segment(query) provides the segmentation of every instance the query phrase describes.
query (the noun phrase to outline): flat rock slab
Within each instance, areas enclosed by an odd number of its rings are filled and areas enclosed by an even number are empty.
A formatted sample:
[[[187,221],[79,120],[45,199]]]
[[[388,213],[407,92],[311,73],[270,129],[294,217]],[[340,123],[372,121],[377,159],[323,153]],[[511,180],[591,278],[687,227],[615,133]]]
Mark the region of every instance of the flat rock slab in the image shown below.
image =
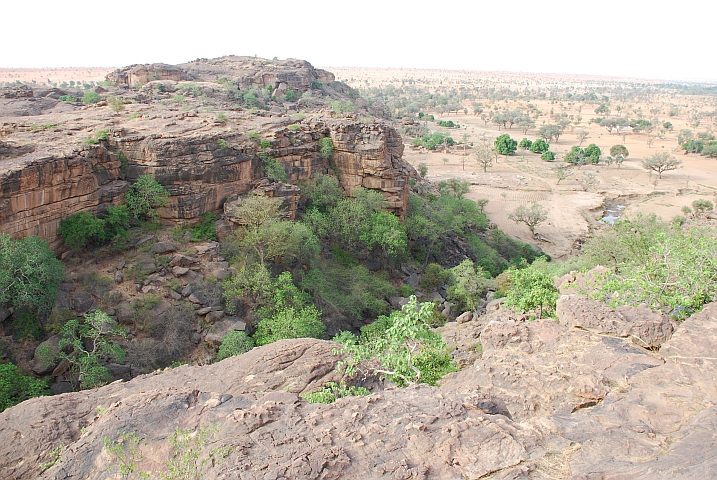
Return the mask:
[[[558,299],[556,310],[561,323],[569,327],[580,328],[595,333],[613,335],[630,339],[635,344],[648,348],[658,348],[671,337],[677,323],[666,315],[662,313],[654,312],[646,307],[638,307],[624,306],[613,309],[600,302],[575,295],[564,295]]]

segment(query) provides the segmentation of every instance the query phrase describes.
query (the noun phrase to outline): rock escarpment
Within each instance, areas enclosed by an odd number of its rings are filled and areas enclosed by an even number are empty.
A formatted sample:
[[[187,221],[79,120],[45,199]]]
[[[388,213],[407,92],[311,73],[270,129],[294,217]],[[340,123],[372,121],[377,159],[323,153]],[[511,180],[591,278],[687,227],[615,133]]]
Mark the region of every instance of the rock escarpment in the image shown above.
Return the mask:
[[[262,156],[275,158],[284,168],[292,185],[318,172],[338,172],[343,189],[349,194],[360,186],[381,191],[393,212],[403,216],[408,205],[409,181],[416,171],[402,159],[404,141],[391,125],[358,119],[356,114],[336,115],[325,108],[329,100],[357,102],[359,113],[369,114],[348,87],[332,80],[334,76],[297,59],[275,62],[245,57],[224,57],[213,60],[202,60],[178,66],[158,65],[128,67],[109,76],[121,87],[102,88],[104,99],[111,95],[124,101],[124,111],[115,114],[104,101],[89,105],[55,100],[59,93],[82,94],[78,92],[38,92],[49,95],[34,99],[32,88],[8,90],[0,102],[0,231],[19,237],[36,234],[58,247],[57,227],[62,219],[83,210],[99,215],[107,206],[121,201],[123,194],[140,175],[151,174],[171,193],[169,206],[159,213],[166,222],[193,223],[206,211],[220,212],[226,199],[247,193],[265,179]],[[296,103],[267,100],[266,111],[239,107],[235,92],[270,85],[280,99],[288,89],[309,93],[310,107],[305,98]],[[320,154],[319,139],[331,137],[335,153],[327,157]],[[235,81],[239,89],[228,94],[216,80],[223,78]],[[129,87],[147,83],[141,90]],[[192,78],[202,83],[185,83]]]
[[[114,442],[120,430],[137,432],[146,439],[135,469],[159,475],[171,453],[168,439],[177,428],[194,432],[211,425],[216,431],[200,457],[208,459],[199,469],[204,478],[466,478],[534,479],[713,478],[717,472],[717,448],[713,433],[717,422],[714,349],[717,336],[717,304],[709,304],[704,311],[683,322],[656,352],[635,347],[629,340],[547,320],[528,322],[500,309],[452,328],[456,344],[465,345],[470,337],[483,343],[483,355],[475,363],[445,379],[441,387],[382,388],[374,383],[374,393],[367,397],[348,397],[329,405],[309,404],[295,394],[341,379],[334,370],[339,357],[331,354],[333,343],[315,340],[281,341],[206,367],[186,367],[89,391],[29,400],[0,414],[0,434],[11,440],[0,445],[0,469],[12,478],[105,478],[108,468],[117,468],[117,460],[103,448],[103,438]],[[571,298],[561,309],[567,318],[587,309],[592,301]],[[41,465],[58,444],[65,446],[57,464],[42,472]],[[641,314],[640,309],[623,310],[624,317]],[[220,462],[210,452],[227,452]],[[467,339],[455,338],[462,331]]]

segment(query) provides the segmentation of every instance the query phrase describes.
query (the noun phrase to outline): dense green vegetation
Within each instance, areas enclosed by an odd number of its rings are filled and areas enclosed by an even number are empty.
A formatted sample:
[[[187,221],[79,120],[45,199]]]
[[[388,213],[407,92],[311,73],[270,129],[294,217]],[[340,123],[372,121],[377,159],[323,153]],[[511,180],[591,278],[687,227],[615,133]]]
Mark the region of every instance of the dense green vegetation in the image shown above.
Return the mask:
[[[46,383],[29,376],[23,375],[13,363],[0,364],[0,412],[21,402],[30,398],[45,395],[49,393]]]
[[[680,222],[666,223],[651,215],[617,221],[612,227],[599,232],[585,243],[582,255],[561,263],[536,262],[524,269],[511,272],[506,303],[520,309],[548,315],[553,315],[557,296],[552,285],[552,277],[573,270],[585,271],[600,264],[610,268],[609,272],[585,293],[613,306],[646,304],[654,310],[660,310],[682,319],[700,310],[706,303],[717,300],[717,258],[714,254],[717,249],[717,236],[714,228],[692,225],[683,226]]]
[[[0,305],[6,304],[18,309],[27,308],[32,310],[49,311],[53,306],[64,271],[62,263],[56,259],[47,242],[35,236],[30,236],[14,241],[8,234],[0,233]]]
[[[413,383],[426,383],[433,386],[444,375],[458,369],[440,336],[430,329],[433,313],[433,304],[429,302],[419,304],[413,295],[401,311],[393,311],[389,317],[381,317],[374,323],[361,329],[361,335],[358,337],[346,332],[333,339],[343,345],[343,352],[349,356],[341,366],[349,375],[353,375],[365,369],[389,378],[400,387]],[[367,362],[372,359],[380,361],[380,367],[370,366]]]

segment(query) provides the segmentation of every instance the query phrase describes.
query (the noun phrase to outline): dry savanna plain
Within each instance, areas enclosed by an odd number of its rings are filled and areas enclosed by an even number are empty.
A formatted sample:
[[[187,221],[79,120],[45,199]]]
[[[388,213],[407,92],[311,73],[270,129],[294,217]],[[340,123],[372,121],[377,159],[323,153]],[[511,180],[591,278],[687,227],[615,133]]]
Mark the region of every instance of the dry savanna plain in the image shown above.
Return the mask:
[[[535,245],[557,259],[575,252],[575,247],[593,228],[601,228],[600,219],[607,215],[630,217],[653,213],[665,220],[684,214],[681,209],[699,198],[714,201],[717,194],[717,159],[685,152],[677,141],[680,133],[689,130],[696,139],[700,133],[707,138],[715,132],[717,97],[713,87],[704,91],[697,84],[685,89],[668,82],[639,79],[520,73],[401,69],[377,69],[325,67],[365,96],[383,100],[395,113],[410,115],[418,107],[423,114],[433,114],[436,122],[415,122],[424,129],[419,135],[439,131],[459,143],[451,147],[432,150],[411,145],[411,127],[404,127],[405,158],[415,166],[425,162],[430,180],[464,179],[472,183],[467,198],[489,200],[485,210],[492,222],[509,234]],[[516,140],[536,140],[541,126],[559,123],[562,118],[564,126],[558,140],[550,142],[550,150],[557,156],[553,162],[542,161],[539,154],[520,148],[510,156],[501,155],[486,169],[476,161],[475,151],[483,146],[492,149],[495,137],[506,133]],[[566,177],[558,181],[555,170],[566,165],[564,158],[574,145],[584,147],[594,143],[602,150],[602,158],[598,164],[567,168]],[[509,220],[508,216],[518,206],[536,201],[548,210],[548,219],[536,227],[537,239],[533,239],[527,227]],[[661,177],[642,166],[643,159],[664,151],[682,161],[678,169],[664,172]],[[623,118],[627,123],[646,119],[653,127],[646,130],[628,128],[610,132],[591,118]],[[503,126],[492,122],[494,114],[511,111],[529,115],[535,125],[525,129],[516,124]],[[613,145],[625,145],[629,153],[621,165],[607,165],[604,161]],[[439,120],[456,122],[460,127],[447,128],[436,125]],[[608,106],[609,114],[595,112],[602,104]],[[433,106],[431,100],[447,103]]]

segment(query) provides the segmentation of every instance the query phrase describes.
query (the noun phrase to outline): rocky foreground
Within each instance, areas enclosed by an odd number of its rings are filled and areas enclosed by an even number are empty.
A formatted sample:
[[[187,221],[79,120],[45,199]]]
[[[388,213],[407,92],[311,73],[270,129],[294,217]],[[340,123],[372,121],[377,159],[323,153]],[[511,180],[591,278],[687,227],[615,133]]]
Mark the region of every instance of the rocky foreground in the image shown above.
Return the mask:
[[[383,385],[375,379],[362,380],[375,392],[369,396],[343,398],[332,404],[309,404],[297,394],[313,391],[330,381],[339,381],[332,342],[305,339],[281,341],[206,367],[185,366],[94,390],[33,399],[0,413],[0,470],[3,478],[112,478],[118,471],[118,460],[105,449],[102,439],[115,440],[119,431],[135,431],[146,440],[136,459],[135,472],[165,473],[170,451],[168,439],[176,429],[196,431],[205,426],[219,429],[202,451],[201,478],[282,479],[368,478],[511,479],[545,478],[558,479],[717,478],[717,357],[717,303],[678,325],[663,315],[636,308],[613,309],[575,296],[563,296],[559,302],[559,321],[541,320],[530,322],[492,303],[482,317],[463,316],[443,328],[444,339],[456,347],[455,355],[465,368],[445,378],[440,389],[422,385],[402,389]],[[51,452],[59,446],[65,447],[54,465]]]

